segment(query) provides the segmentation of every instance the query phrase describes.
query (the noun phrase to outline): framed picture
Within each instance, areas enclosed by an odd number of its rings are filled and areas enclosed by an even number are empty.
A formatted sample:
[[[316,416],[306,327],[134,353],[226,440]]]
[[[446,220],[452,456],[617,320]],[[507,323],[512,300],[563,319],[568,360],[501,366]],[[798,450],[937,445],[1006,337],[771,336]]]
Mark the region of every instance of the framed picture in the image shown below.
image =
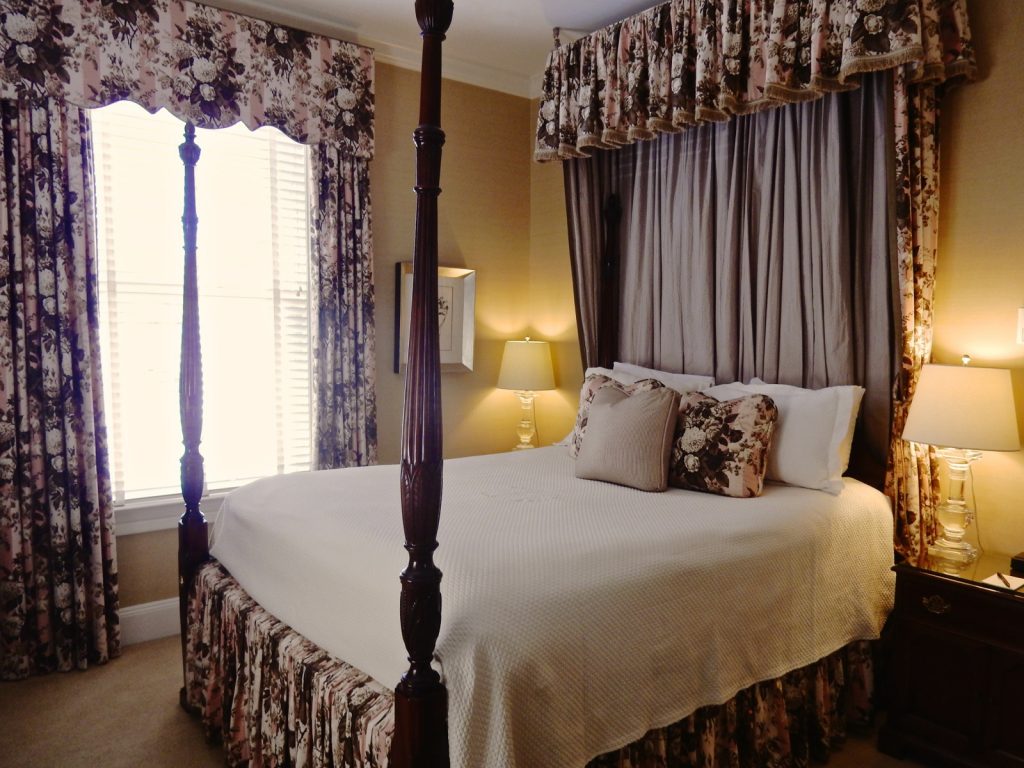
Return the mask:
[[[441,371],[472,371],[474,358],[475,306],[475,270],[449,267],[438,267],[438,311],[440,350]],[[396,374],[408,363],[408,349],[411,321],[413,266],[411,262],[396,263],[396,315],[394,369]]]

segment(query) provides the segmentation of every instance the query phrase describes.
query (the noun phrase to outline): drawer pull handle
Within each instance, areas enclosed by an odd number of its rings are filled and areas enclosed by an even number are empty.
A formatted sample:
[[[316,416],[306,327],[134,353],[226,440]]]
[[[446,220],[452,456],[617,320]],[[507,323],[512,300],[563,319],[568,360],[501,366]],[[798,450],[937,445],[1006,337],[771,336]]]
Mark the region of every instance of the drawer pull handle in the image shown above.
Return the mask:
[[[922,604],[928,612],[938,615],[943,615],[949,613],[951,609],[951,604],[939,595],[934,595],[922,598]]]

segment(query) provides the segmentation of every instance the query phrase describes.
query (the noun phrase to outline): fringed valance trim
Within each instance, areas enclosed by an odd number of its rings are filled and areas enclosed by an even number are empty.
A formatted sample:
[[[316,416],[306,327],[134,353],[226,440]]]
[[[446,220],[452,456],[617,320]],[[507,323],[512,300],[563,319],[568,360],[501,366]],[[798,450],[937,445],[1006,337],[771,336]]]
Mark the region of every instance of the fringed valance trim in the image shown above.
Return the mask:
[[[856,89],[863,73],[903,67],[909,82],[938,82],[973,78],[977,72],[964,0],[721,0],[712,4],[691,0],[671,0],[552,51],[548,58],[538,119],[535,159],[541,161],[585,156],[597,148],[612,148],[702,123],[717,122],[769,108],[816,99],[828,93]]]
[[[241,122],[251,129],[272,125],[299,142],[310,144],[325,142],[338,146],[347,155],[369,159],[373,155],[374,65],[372,49],[183,0],[67,0],[63,5],[53,0],[0,0],[0,99],[58,100],[83,108],[97,107],[128,99],[154,112],[162,108],[200,127],[219,128]]]

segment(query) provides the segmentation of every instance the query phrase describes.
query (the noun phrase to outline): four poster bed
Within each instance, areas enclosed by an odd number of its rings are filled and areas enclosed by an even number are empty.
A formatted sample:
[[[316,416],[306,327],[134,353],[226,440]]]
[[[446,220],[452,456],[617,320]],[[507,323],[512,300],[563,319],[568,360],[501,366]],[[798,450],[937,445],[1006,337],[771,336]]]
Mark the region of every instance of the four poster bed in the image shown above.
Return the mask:
[[[445,622],[441,623],[441,573],[434,561],[442,508],[442,450],[437,313],[437,212],[443,132],[440,127],[441,47],[454,13],[451,0],[416,0],[416,12],[423,38],[420,122],[415,132],[417,205],[412,316],[400,466],[351,468],[266,479],[236,491],[223,503],[211,553],[200,503],[204,475],[199,451],[202,399],[195,244],[194,131],[186,133],[185,290],[181,375],[185,512],[178,525],[183,674],[182,705],[201,716],[210,733],[224,738],[231,764],[341,766],[660,766],[692,764],[804,764],[810,756],[822,758],[843,733],[848,713],[867,710],[871,681],[870,640],[877,637],[892,600],[892,512],[879,490],[847,478],[837,494],[779,485],[768,487],[760,498],[737,500],[676,489],[657,494],[576,479],[564,447],[446,462],[443,562],[447,571]],[[616,201],[610,204],[596,348],[602,363],[612,364],[619,347],[619,275]],[[557,128],[553,154],[616,143],[615,131],[570,148]],[[403,534],[407,555],[397,602],[394,581],[402,564],[395,542]],[[540,121],[542,140],[550,119],[546,103]],[[399,669],[403,648],[409,665]]]

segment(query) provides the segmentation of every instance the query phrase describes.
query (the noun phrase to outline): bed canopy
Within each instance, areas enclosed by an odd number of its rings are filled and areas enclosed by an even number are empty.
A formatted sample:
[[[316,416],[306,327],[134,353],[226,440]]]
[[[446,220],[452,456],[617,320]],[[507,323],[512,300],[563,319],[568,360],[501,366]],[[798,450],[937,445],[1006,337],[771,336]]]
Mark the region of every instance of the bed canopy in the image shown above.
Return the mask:
[[[976,67],[964,0],[787,0],[783,2],[733,0],[711,3],[670,0],[565,45],[557,45],[548,56],[537,124],[535,158],[540,161],[585,157],[595,149],[611,149],[696,125],[718,122],[764,109],[816,99],[830,92],[857,89],[860,74],[895,69],[910,84],[938,84],[975,75]]]
[[[895,160],[893,261],[897,366],[890,411],[871,420],[888,426],[877,441],[882,465],[876,474],[895,506],[897,551],[911,560],[918,560],[935,534],[933,508],[938,486],[930,448],[904,442],[900,437],[919,372],[931,353],[932,296],[937,255],[939,166],[938,104],[945,89],[977,75],[965,0],[870,0],[694,3],[689,0],[671,0],[552,50],[547,61],[535,138],[535,158],[540,161],[565,160],[568,186],[576,163],[594,155],[698,126],[708,126],[762,110],[816,100],[829,93],[854,90],[869,73],[891,73],[891,155]],[[579,239],[570,234],[580,334],[588,364],[608,364],[617,354],[631,355],[619,342],[618,236],[602,235],[598,221]],[[601,266],[594,264],[595,252],[605,252]],[[605,162],[594,156],[594,175]],[[590,205],[586,216],[599,216]]]

